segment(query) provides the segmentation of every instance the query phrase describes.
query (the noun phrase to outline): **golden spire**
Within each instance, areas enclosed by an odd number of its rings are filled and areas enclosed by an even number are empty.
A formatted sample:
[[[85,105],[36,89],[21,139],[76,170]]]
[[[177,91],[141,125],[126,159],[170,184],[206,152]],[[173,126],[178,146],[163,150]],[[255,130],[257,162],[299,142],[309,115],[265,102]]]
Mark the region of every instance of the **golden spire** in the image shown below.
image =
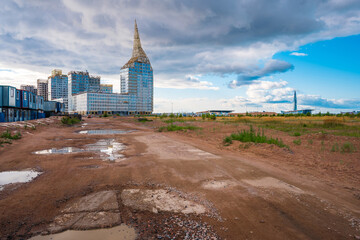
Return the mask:
[[[137,26],[136,19],[135,19],[134,36],[133,48],[132,57],[134,58],[143,57],[147,58],[146,54],[142,48]]]

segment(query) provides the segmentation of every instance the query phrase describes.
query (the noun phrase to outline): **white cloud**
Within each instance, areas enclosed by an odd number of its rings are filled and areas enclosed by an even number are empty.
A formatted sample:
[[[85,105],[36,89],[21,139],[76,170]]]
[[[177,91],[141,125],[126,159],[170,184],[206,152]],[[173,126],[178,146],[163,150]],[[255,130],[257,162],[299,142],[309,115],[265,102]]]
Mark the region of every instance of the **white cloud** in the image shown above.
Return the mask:
[[[289,55],[298,56],[308,56],[308,54],[304,53],[297,52],[293,52]]]

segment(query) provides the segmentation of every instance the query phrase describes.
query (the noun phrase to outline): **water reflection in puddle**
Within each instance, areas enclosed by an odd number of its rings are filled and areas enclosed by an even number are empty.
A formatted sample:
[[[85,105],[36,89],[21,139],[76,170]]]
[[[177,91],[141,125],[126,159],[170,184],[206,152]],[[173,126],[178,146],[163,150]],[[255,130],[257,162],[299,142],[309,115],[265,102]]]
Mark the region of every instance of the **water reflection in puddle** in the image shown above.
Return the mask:
[[[106,160],[114,161],[116,160],[124,157],[124,155],[117,152],[124,150],[125,148],[124,144],[117,142],[113,139],[103,139],[101,140],[100,140],[94,144],[92,144],[86,145],[86,150],[91,151],[100,151],[101,155],[103,155]]]
[[[50,149],[42,150],[34,152],[34,154],[63,154],[72,153],[83,152],[84,150],[79,148],[71,147],[63,147],[65,148],[58,149],[54,148]]]
[[[100,135],[116,134],[120,134],[129,133],[133,131],[134,130],[115,130],[109,129],[105,129],[103,130],[88,130],[80,131],[77,133],[83,134]]]
[[[121,159],[124,158],[124,155],[118,152],[125,149],[125,145],[121,143],[115,141],[115,139],[102,139],[95,143],[86,145],[84,149],[77,148],[73,147],[68,147],[57,149],[55,148],[38,151],[34,152],[34,154],[66,154],[70,153],[89,152],[98,152],[100,153],[100,157],[104,160],[116,161]]]
[[[3,186],[8,184],[15,183],[23,183],[28,182],[35,178],[36,177],[42,173],[32,170],[26,170],[24,171],[8,171],[0,172],[0,192],[3,188]]]

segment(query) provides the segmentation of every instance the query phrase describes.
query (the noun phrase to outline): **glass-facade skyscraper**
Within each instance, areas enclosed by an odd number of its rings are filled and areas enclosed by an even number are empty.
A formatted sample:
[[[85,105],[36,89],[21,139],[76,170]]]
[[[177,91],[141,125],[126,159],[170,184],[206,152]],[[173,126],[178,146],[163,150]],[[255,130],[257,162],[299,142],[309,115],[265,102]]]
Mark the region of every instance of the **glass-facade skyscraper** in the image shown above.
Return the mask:
[[[149,114],[153,112],[153,70],[150,61],[145,52],[142,48],[138,31],[137,24],[135,20],[134,42],[133,45],[133,50],[131,59],[121,68],[120,75],[120,88],[121,94],[126,94],[136,96],[135,98],[136,100],[129,105],[129,114]]]

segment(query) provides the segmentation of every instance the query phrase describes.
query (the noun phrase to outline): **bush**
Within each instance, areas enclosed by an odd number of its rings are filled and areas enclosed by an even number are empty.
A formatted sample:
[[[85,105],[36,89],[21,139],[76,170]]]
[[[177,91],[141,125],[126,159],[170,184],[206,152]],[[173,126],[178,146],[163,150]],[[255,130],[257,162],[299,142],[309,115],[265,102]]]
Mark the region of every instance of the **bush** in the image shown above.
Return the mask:
[[[71,125],[79,123],[81,121],[78,117],[74,116],[66,116],[62,118],[61,121],[63,124],[67,125]]]
[[[216,120],[216,115],[213,114],[208,117],[212,120]]]
[[[7,130],[6,131],[2,133],[0,137],[3,138],[16,140],[21,138],[21,134],[22,133],[18,132],[13,135]]]
[[[106,112],[102,114],[102,117],[108,117],[110,116],[106,113],[108,112]]]

